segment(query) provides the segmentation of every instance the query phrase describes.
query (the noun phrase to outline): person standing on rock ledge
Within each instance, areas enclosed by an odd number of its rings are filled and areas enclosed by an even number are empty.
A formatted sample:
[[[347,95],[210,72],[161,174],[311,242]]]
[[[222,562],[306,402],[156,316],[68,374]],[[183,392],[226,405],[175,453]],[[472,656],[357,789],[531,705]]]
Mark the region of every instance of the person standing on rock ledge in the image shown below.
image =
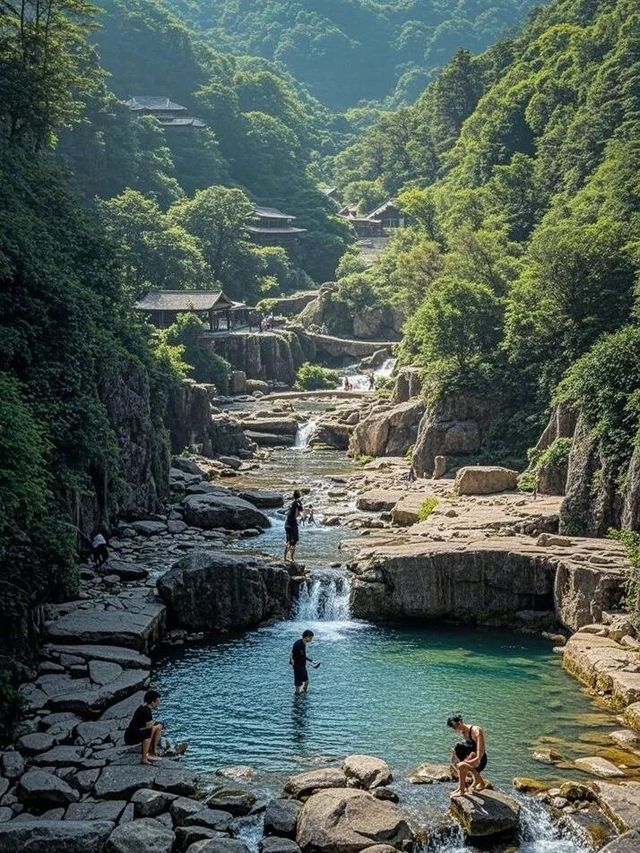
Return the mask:
[[[293,493],[293,501],[287,513],[285,524],[285,539],[284,560],[290,559],[291,563],[295,561],[295,550],[299,537],[298,519],[303,513],[303,508],[300,491],[296,490]]]
[[[159,704],[160,695],[156,690],[150,689],[144,694],[144,703],[136,709],[125,732],[124,739],[126,745],[132,745],[141,744],[141,764],[145,765],[162,760],[157,754],[157,749],[162,731],[162,724],[153,722],[153,710],[157,708]]]
[[[455,745],[451,758],[451,765],[459,780],[458,788],[451,793],[452,798],[465,795],[467,787],[467,775],[471,775],[473,780],[471,787],[471,791],[480,791],[489,786],[480,774],[487,764],[487,758],[484,733],[483,729],[476,725],[466,725],[461,714],[451,716],[447,720],[447,726],[460,734],[464,737],[464,741]]]
[[[306,655],[306,647],[312,641],[314,634],[312,630],[306,629],[303,633],[301,638],[295,641],[292,648],[289,662],[294,671],[294,678],[295,694],[307,693],[309,677],[306,665],[309,661],[316,669],[320,666],[320,662],[315,662]]]

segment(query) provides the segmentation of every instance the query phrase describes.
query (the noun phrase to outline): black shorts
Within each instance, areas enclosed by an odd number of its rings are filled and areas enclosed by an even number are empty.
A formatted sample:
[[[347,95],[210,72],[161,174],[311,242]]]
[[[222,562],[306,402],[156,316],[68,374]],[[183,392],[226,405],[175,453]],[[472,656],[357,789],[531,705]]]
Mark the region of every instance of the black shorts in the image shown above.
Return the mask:
[[[143,728],[141,729],[136,729],[132,730],[128,729],[125,732],[124,739],[125,745],[131,746],[132,745],[136,745],[141,743],[145,740],[151,738],[152,732],[150,728]]]
[[[475,748],[466,743],[462,742],[455,745],[454,750],[455,754],[459,761],[463,761],[471,754],[475,752]],[[478,766],[474,768],[479,772],[482,772],[485,768],[487,764],[487,755],[485,753],[480,760]]]
[[[294,683],[296,687],[302,686],[304,683],[308,682],[309,678],[308,673],[306,667],[301,668],[294,668]]]
[[[292,545],[296,545],[299,539],[299,530],[297,525],[285,525],[285,530],[286,540],[287,544]]]

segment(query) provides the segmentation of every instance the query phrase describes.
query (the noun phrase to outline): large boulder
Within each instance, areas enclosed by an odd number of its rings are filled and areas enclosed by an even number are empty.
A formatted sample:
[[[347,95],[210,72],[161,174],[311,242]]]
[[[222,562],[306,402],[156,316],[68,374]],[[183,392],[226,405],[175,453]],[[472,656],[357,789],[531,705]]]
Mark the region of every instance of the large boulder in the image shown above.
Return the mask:
[[[339,450],[347,450],[352,432],[352,427],[347,424],[338,422],[334,420],[327,419],[318,423],[312,435],[309,443],[311,447],[320,446],[324,446]]]
[[[602,848],[601,853],[636,853],[640,848],[640,829],[634,829],[625,833]]]
[[[443,398],[429,405],[419,425],[412,460],[417,476],[432,476],[434,472],[435,456],[462,457],[477,454],[480,450],[483,440],[498,409],[495,401],[469,395],[462,394]]]
[[[284,616],[288,612],[292,598],[292,587],[290,575],[284,567],[269,564],[259,559],[239,559],[208,551],[192,553],[178,562],[158,580],[158,591],[168,607],[169,618],[173,623],[195,630],[217,631],[252,627],[274,616]]]
[[[331,789],[312,795],[303,806],[298,820],[297,841],[304,853],[357,853],[380,842],[399,848],[413,837],[409,826],[395,805],[387,801],[381,801],[367,792],[354,789]]]
[[[296,828],[301,806],[298,801],[289,799],[273,799],[267,805],[264,820],[264,831],[266,835],[271,835],[289,838],[294,838],[296,833]]]
[[[517,488],[518,471],[497,466],[465,466],[457,472],[455,482],[455,489],[458,494],[465,495],[493,494]]]
[[[509,836],[518,832],[520,807],[516,800],[498,791],[484,791],[476,793],[469,793],[463,796],[452,799],[450,809],[452,815],[462,828],[466,836],[473,839],[485,839],[503,836]]]
[[[115,826],[111,821],[38,820],[34,819],[0,823],[0,850],[4,853],[54,853],[94,853],[103,849],[103,845]]]
[[[53,806],[66,805],[79,801],[79,793],[60,778],[45,770],[30,770],[21,777],[18,787],[18,797],[25,805],[43,809]]]
[[[392,779],[392,773],[387,763],[376,757],[358,754],[354,754],[345,758],[343,765],[343,769],[348,780],[355,783],[362,788],[370,789],[389,784]]]
[[[385,407],[375,410],[356,425],[349,444],[349,451],[353,456],[364,455],[375,457],[382,456],[402,456],[416,440],[419,425],[425,410],[425,404],[419,397],[389,408]]]
[[[391,397],[391,402],[395,404],[406,402],[410,399],[419,395],[422,389],[421,372],[419,368],[413,366],[401,367],[396,377],[394,388]]]
[[[344,771],[339,768],[319,768],[291,776],[285,781],[284,790],[285,795],[297,799],[305,799],[314,793],[324,789],[346,787],[347,781]]]
[[[246,500],[230,495],[226,496],[216,493],[195,494],[188,496],[183,503],[183,517],[185,522],[192,526],[205,529],[222,528],[237,530],[256,528],[264,529],[270,527],[270,522],[267,516]]]
[[[111,834],[105,846],[105,853],[171,853],[175,838],[175,834],[162,823],[152,818],[144,818],[124,823],[117,827]]]

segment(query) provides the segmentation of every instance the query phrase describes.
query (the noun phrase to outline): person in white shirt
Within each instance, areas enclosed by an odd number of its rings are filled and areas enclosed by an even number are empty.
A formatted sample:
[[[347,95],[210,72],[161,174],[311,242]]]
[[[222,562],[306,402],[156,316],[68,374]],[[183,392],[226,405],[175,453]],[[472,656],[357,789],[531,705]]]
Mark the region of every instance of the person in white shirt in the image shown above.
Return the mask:
[[[92,535],[91,544],[94,564],[98,567],[108,560],[109,557],[106,538],[100,530],[96,528]]]

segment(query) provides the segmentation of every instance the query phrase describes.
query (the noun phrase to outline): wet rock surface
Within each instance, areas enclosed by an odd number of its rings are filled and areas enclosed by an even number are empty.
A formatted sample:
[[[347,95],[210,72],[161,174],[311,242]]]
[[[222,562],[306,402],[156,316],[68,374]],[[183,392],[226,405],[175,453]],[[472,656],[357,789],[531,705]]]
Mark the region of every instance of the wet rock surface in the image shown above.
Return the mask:
[[[457,797],[452,800],[450,808],[452,816],[461,826],[466,836],[473,839],[485,839],[515,835],[518,829],[519,823],[520,806],[512,797],[497,791],[484,791],[479,793],[468,793],[464,796]]]

